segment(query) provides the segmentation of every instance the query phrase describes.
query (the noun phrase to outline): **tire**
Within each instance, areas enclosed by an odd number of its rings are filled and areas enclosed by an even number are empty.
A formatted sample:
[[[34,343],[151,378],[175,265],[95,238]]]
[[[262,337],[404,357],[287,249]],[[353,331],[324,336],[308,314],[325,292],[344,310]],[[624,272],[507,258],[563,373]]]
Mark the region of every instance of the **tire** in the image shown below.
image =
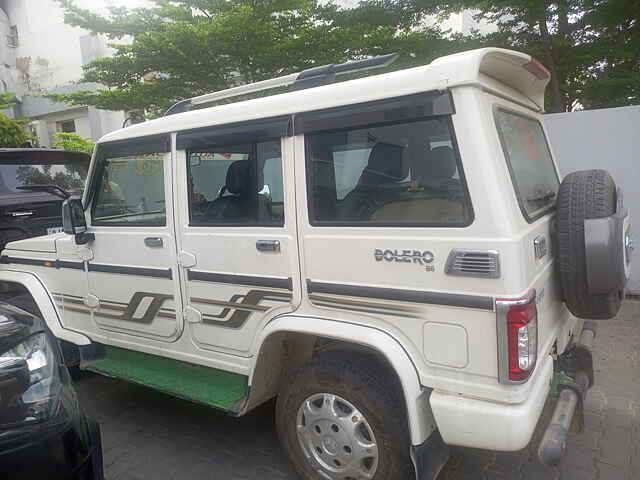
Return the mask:
[[[337,477],[343,479],[357,478],[347,470],[357,464],[373,475],[372,480],[389,480],[414,478],[414,472],[410,457],[410,444],[404,402],[398,388],[380,368],[375,368],[376,363],[351,353],[341,352],[326,352],[317,355],[289,378],[276,403],[276,424],[281,443],[297,472],[306,480],[323,480],[327,478],[319,473],[329,464],[336,469]],[[337,396],[333,411],[339,412],[341,421],[347,423],[333,424],[333,419],[312,421],[299,411],[302,405],[309,403],[311,409],[324,408],[323,393]],[[344,440],[344,433],[349,431],[349,421],[360,422],[354,436],[368,444],[372,439],[376,448],[377,458],[373,460],[357,448],[358,443]],[[314,445],[322,454],[307,455],[298,435],[298,422],[307,426],[300,431],[308,431],[307,453]],[[320,458],[326,463],[323,467],[316,458]],[[325,429],[316,431],[316,426]],[[330,455],[333,449],[335,456]],[[335,428],[334,433],[328,431]]]
[[[104,473],[103,458],[102,443],[101,428],[98,422],[92,420],[88,420],[88,427],[90,436],[94,450],[91,457],[91,475],[90,480],[104,480]]]
[[[568,308],[575,317],[587,319],[610,319],[616,315],[621,305],[621,292],[617,291],[596,295],[589,294],[587,276],[584,224],[585,219],[603,218],[613,215],[616,209],[616,186],[611,176],[605,170],[587,170],[570,173],[565,177],[558,192],[557,215],[557,233],[559,274],[562,294]]]

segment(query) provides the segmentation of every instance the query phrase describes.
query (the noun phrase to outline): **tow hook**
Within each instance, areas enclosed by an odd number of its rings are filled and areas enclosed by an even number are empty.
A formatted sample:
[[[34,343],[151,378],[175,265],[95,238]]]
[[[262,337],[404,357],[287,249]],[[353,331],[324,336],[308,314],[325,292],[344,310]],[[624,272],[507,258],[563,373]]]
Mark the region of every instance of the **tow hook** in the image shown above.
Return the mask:
[[[592,348],[596,330],[594,322],[585,322],[579,341],[573,348],[559,357],[556,366],[560,376],[557,388],[559,393],[557,402],[550,422],[544,434],[538,449],[538,457],[542,463],[551,466],[558,465],[566,451],[567,438],[569,433],[577,433],[581,431],[584,425],[583,404],[587,391],[593,384],[593,373]]]

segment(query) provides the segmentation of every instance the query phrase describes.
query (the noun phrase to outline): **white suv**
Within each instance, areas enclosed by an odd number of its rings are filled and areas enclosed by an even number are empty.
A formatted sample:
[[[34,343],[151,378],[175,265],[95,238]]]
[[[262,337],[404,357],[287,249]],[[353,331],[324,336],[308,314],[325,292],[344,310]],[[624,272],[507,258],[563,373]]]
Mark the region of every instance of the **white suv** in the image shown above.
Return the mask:
[[[590,171],[568,174],[562,184],[540,120],[548,71],[529,55],[500,49],[481,49],[441,58],[425,66],[336,83],[337,75],[388,64],[388,57],[320,68],[183,101],[170,111],[187,110],[109,134],[98,143],[83,200],[69,199],[62,208],[66,232],[10,243],[1,255],[0,298],[38,312],[83,368],[128,380],[240,415],[277,396],[277,425],[282,444],[299,473],[306,479],[434,479],[448,458],[448,444],[503,451],[519,450],[529,443],[554,380],[560,400],[540,448],[540,458],[550,465],[559,461],[571,419],[581,419],[581,401],[594,376],[589,346],[595,334],[577,318],[610,319],[618,311],[628,275],[629,221],[619,193],[606,171]],[[228,99],[286,85],[293,91],[230,103]]]

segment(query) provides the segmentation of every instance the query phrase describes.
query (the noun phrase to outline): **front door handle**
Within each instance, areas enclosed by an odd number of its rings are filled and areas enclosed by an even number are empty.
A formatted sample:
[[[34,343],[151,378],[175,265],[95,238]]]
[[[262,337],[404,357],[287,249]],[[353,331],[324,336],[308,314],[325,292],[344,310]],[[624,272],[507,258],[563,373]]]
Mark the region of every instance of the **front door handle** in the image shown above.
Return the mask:
[[[163,246],[163,242],[162,238],[158,237],[148,237],[144,239],[144,242],[147,247],[154,248],[159,248]]]
[[[258,240],[256,243],[256,247],[258,251],[263,252],[277,253],[280,252],[280,242],[277,240]]]

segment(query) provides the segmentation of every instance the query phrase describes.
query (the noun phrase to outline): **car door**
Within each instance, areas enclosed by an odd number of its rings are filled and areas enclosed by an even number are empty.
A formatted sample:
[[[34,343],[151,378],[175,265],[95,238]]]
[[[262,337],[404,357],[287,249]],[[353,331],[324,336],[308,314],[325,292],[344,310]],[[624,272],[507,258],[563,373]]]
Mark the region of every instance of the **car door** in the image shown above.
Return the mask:
[[[168,341],[176,340],[182,332],[182,324],[172,208],[171,159],[168,135],[102,145],[98,146],[96,171],[93,178],[91,205],[91,232],[96,236],[91,245],[91,258],[88,263],[88,275],[89,303],[93,303],[92,318],[100,330],[132,337]]]
[[[177,133],[177,162],[180,196],[179,254],[183,270],[185,314],[190,335],[199,349],[249,357],[253,339],[262,326],[276,315],[291,311],[300,298],[293,193],[293,169],[291,139],[286,136],[289,118],[261,122],[258,126],[255,122]]]

